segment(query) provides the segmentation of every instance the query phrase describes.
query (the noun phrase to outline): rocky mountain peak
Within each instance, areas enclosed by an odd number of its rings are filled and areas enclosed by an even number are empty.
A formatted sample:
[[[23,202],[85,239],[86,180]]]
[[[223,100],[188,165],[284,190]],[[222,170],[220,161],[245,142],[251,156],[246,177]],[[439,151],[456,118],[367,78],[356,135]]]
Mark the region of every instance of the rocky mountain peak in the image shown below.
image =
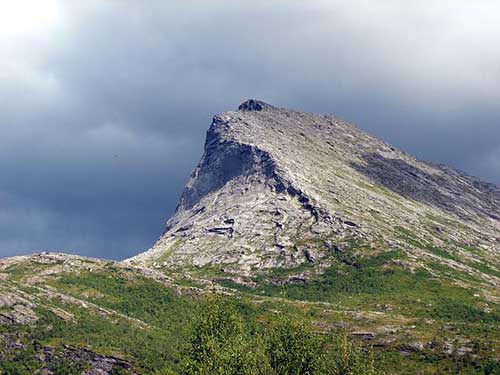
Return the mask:
[[[452,169],[423,162],[335,117],[283,109],[252,99],[243,103],[237,111],[226,112],[215,116],[207,133],[204,154],[185,187],[175,214],[167,223],[165,232],[152,249],[133,258],[131,262],[166,267],[222,265],[238,273],[260,272],[272,268],[293,268],[305,263],[325,268],[336,253],[356,244],[375,253],[382,251],[403,252],[416,263],[423,257],[437,257],[448,264],[451,258],[434,254],[430,249],[439,247],[469,257],[475,257],[467,249],[479,249],[482,261],[493,259],[500,254],[500,192],[494,185],[486,184]]]
[[[243,111],[262,111],[262,110],[271,108],[272,106],[264,102],[257,100],[253,99],[249,99],[242,103],[238,108],[238,110]]]

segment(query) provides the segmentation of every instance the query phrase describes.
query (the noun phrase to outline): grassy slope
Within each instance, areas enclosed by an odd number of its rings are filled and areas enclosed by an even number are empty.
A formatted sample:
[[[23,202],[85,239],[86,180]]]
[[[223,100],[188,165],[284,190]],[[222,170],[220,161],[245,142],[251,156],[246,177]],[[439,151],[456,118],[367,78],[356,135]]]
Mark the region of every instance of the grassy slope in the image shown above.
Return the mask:
[[[343,254],[337,255],[330,268],[310,282],[280,286],[275,283],[286,275],[278,273],[258,280],[258,288],[248,288],[225,281],[219,281],[238,290],[235,295],[242,310],[264,326],[279,312],[289,314],[312,323],[312,329],[326,334],[346,327],[351,331],[369,331],[375,333],[375,339],[361,342],[365,346],[374,346],[380,367],[388,373],[425,374],[451,373],[476,374],[493,373],[494,360],[498,355],[500,336],[497,329],[500,323],[500,309],[495,305],[482,299],[475,291],[462,288],[454,284],[451,278],[437,277],[424,270],[408,271],[393,260],[401,258],[400,253],[386,253],[375,256],[354,258]],[[6,268],[3,273],[8,275],[0,284],[4,287],[15,286],[36,297],[38,322],[32,325],[0,325],[0,337],[12,333],[17,335],[19,341],[28,344],[24,352],[28,359],[32,340],[60,349],[65,345],[89,348],[101,354],[113,355],[131,362],[138,372],[149,373],[167,366],[175,370],[181,356],[180,352],[186,340],[186,330],[197,311],[198,295],[184,295],[191,290],[184,285],[197,284],[190,277],[179,281],[179,287],[172,288],[132,270],[110,265],[96,269],[51,274],[42,281],[26,283],[26,279],[53,266],[29,261]],[[62,298],[39,293],[36,287],[47,287],[104,309],[109,313],[101,314],[93,308],[83,308]],[[4,369],[20,364],[19,351],[8,351],[4,348],[2,363]],[[56,307],[74,316],[66,322],[52,312]],[[23,359],[26,373],[32,373],[39,364]],[[466,355],[459,355],[460,348],[469,351]],[[415,350],[422,343],[423,348]]]

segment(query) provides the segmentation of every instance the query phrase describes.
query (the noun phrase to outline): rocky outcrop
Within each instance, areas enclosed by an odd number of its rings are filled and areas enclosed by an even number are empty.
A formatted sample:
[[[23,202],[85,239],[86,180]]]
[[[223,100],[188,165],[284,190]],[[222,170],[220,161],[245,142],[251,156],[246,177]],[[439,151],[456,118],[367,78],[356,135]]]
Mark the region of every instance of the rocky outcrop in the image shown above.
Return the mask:
[[[0,353],[0,361],[2,361],[2,356],[12,352],[18,352],[23,350],[27,352],[33,353],[31,360],[33,362],[40,363],[42,370],[38,373],[50,375],[56,375],[60,373],[55,365],[64,361],[72,365],[72,371],[82,367],[81,375],[108,375],[120,373],[133,374],[137,374],[130,363],[113,356],[98,354],[91,350],[84,348],[77,348],[69,346],[63,346],[62,350],[56,350],[52,347],[44,346],[36,340],[28,344],[20,343],[18,339],[15,335],[4,335],[0,334],[0,343],[2,346]]]
[[[276,267],[294,267],[304,263],[321,264],[339,249],[344,250],[354,243],[366,243],[377,250],[390,248],[406,251],[415,259],[421,256],[440,257],[428,251],[433,246],[451,246],[449,251],[464,252],[473,247],[480,250],[483,261],[495,259],[500,251],[498,240],[500,229],[500,191],[496,186],[482,182],[451,169],[422,162],[363,132],[352,125],[335,117],[300,112],[279,108],[257,100],[248,100],[240,105],[238,110],[215,116],[207,134],[204,155],[188,181],[174,216],[167,223],[165,232],[151,249],[132,258],[128,262],[165,267],[201,266],[222,264],[238,273],[255,272]],[[469,252],[468,257],[476,256]]]

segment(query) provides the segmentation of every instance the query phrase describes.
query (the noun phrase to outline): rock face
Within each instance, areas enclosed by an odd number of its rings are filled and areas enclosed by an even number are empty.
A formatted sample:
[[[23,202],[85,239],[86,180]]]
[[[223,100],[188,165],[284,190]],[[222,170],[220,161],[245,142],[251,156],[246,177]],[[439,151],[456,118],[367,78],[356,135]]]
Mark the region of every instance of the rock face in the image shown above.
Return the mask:
[[[128,260],[133,263],[169,267],[223,265],[238,272],[258,271],[276,267],[294,267],[304,263],[323,264],[332,253],[339,252],[348,243],[369,243],[373,251],[396,249],[406,252],[415,261],[424,256],[450,261],[429,250],[437,247],[478,260],[496,263],[500,250],[500,191],[498,187],[481,181],[449,168],[423,162],[367,134],[350,124],[335,117],[301,112],[279,108],[257,100],[247,100],[237,110],[215,116],[207,133],[204,155],[189,179],[174,215],[168,222],[163,235],[151,249]]]

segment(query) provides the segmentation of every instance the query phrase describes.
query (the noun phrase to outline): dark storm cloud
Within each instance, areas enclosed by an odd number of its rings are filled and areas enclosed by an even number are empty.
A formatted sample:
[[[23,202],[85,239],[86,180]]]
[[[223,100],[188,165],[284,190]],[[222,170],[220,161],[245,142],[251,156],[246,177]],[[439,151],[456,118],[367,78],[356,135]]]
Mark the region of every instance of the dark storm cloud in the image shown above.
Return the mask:
[[[500,27],[495,18],[500,6],[486,1],[403,2],[336,1],[172,1],[168,2],[104,1],[70,2],[53,0],[59,14],[56,21],[42,29],[20,34],[4,33],[0,36],[0,166],[0,256],[40,250],[61,250],[102,257],[124,258],[148,247],[159,234],[202,150],[204,134],[214,113],[234,108],[247,97],[257,97],[277,105],[311,111],[336,114],[414,154],[434,162],[443,162],[499,183],[500,179],[500,51],[496,48]]]

